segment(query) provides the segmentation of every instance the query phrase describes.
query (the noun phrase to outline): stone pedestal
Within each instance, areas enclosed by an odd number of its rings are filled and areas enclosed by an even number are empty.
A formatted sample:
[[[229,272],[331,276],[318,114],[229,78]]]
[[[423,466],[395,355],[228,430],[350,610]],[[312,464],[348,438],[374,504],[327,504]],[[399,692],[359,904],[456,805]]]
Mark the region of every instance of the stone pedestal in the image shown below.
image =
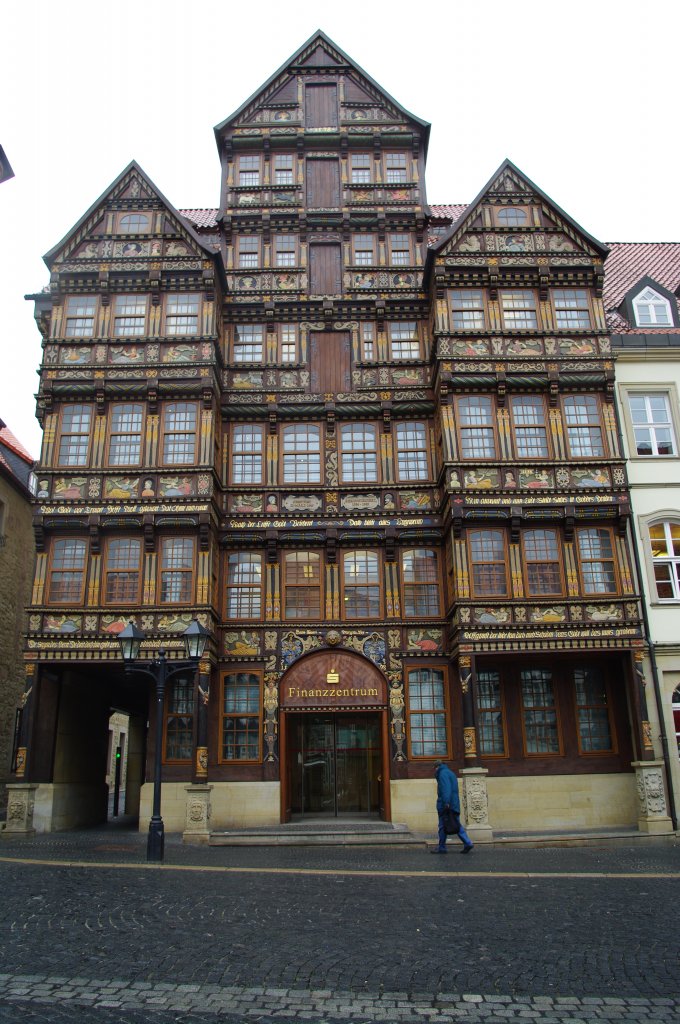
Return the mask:
[[[461,770],[460,775],[463,784],[462,805],[465,828],[473,841],[488,839],[493,839],[493,831],[489,821],[487,778],[488,774],[488,769],[475,767]]]
[[[659,760],[633,762],[632,766],[635,770],[639,808],[638,825],[639,831],[654,834],[673,832],[671,819],[668,813],[664,780],[664,762]]]
[[[194,844],[208,844],[210,830],[209,825],[211,814],[210,792],[213,786],[206,784],[197,784],[184,787],[187,794],[185,827],[183,833],[183,842]]]
[[[8,802],[6,827],[1,834],[10,837],[22,836],[29,837],[35,835],[35,830],[33,821],[35,801],[35,793],[38,787],[36,784],[23,783],[7,784]]]

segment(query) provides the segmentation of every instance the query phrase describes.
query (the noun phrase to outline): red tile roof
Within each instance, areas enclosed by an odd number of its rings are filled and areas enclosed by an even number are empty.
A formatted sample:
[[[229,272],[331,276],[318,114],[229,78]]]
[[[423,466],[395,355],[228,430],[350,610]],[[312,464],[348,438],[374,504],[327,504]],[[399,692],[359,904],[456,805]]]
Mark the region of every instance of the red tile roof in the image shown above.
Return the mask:
[[[202,208],[204,209],[183,209],[178,211],[182,216],[191,222],[193,226],[200,228],[213,228],[217,226],[217,215],[219,211],[215,209]]]
[[[431,218],[447,220],[452,222],[456,221],[467,208],[468,203],[467,204],[432,205],[429,207]]]
[[[644,277],[650,277],[674,294],[680,285],[680,243],[624,243],[607,243],[610,251],[605,263],[604,302],[609,330],[615,333],[650,333],[648,329],[632,327],[616,310],[632,287]],[[679,328],[666,328],[663,333],[680,333]]]
[[[3,444],[26,462],[32,465],[34,460],[30,454],[18,440],[4,423],[0,419],[0,444]]]

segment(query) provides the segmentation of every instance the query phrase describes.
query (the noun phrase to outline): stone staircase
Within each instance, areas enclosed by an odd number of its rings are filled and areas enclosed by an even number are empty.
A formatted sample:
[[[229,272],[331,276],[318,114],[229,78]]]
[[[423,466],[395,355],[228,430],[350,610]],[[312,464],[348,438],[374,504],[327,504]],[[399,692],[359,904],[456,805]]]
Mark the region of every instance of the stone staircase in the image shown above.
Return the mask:
[[[311,820],[268,826],[210,832],[209,846],[345,846],[368,845],[423,845],[423,837],[412,833],[405,824],[378,821],[358,821],[333,819],[333,821]]]

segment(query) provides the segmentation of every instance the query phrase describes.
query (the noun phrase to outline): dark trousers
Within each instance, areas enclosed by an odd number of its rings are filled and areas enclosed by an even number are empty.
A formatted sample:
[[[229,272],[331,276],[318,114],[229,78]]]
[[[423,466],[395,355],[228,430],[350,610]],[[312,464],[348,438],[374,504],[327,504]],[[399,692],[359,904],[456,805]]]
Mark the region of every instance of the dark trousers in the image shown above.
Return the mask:
[[[443,813],[442,811],[438,811],[438,845],[440,850],[446,850],[447,835],[444,828]],[[465,846],[473,844],[467,833],[461,822],[459,834],[458,832],[457,836]]]

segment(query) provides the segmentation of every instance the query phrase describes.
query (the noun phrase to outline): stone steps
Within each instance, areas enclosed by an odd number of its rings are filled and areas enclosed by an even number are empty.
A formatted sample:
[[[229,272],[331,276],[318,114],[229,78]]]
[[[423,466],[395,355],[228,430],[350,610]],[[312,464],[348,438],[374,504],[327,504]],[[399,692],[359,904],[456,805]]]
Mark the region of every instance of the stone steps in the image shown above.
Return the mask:
[[[210,832],[209,846],[305,846],[406,845],[423,844],[423,837],[415,835],[403,824],[382,822],[366,823],[327,824],[318,822],[296,823],[246,829],[236,829]]]

